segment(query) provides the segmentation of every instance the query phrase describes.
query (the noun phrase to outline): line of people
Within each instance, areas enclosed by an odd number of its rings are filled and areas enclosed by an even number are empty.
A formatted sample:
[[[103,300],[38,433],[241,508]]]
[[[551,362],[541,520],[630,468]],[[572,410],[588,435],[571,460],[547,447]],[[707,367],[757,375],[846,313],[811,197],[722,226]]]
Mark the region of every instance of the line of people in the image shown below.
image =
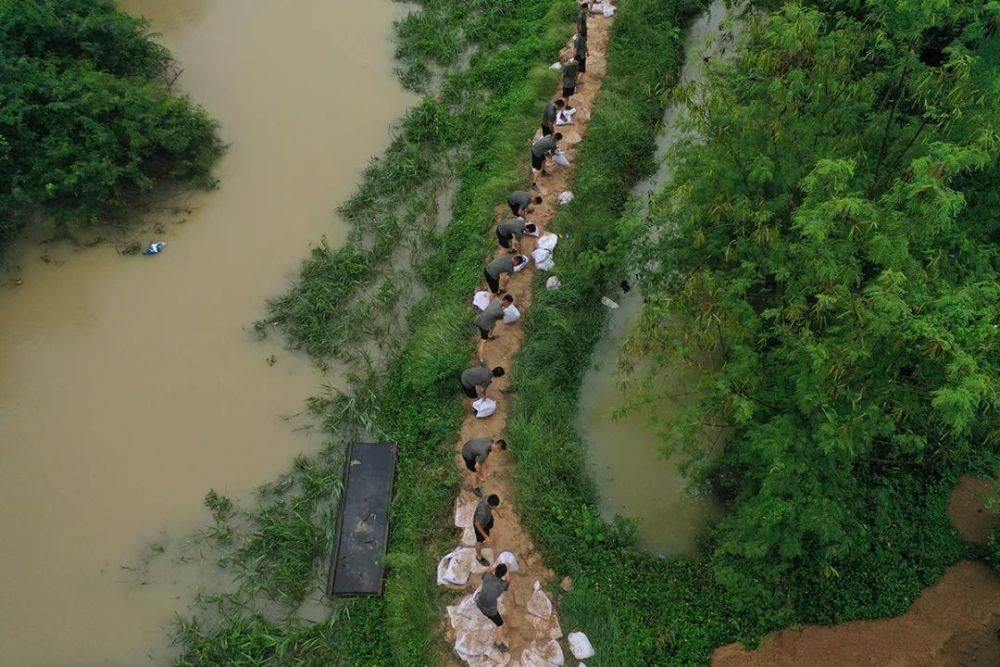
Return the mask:
[[[514,217],[500,221],[495,230],[498,246],[510,252],[496,256],[484,268],[484,277],[493,298],[475,319],[480,335],[478,350],[479,365],[468,368],[460,374],[460,387],[471,403],[485,397],[493,381],[507,373],[502,366],[487,367],[484,358],[487,342],[495,339],[494,326],[504,318],[504,310],[514,304],[514,296],[505,292],[511,276],[528,260],[520,253],[524,234],[538,236],[539,228],[525,217],[544,202],[542,196],[526,191],[515,191],[508,196],[507,203]],[[504,642],[504,621],[499,611],[499,597],[509,588],[511,575],[506,564],[497,560],[491,563],[482,555],[483,545],[493,546],[492,532],[496,517],[503,518],[498,494],[483,494],[482,487],[487,478],[489,455],[507,451],[507,443],[503,438],[480,437],[465,442],[460,453],[469,476],[472,493],[480,498],[473,515],[476,560],[487,568],[476,601],[477,607],[495,625],[494,644],[504,654],[510,649]],[[537,178],[548,174],[544,167],[546,159],[555,155],[563,135],[555,130],[559,114],[574,110],[569,105],[570,98],[575,94],[581,75],[586,72],[588,2],[582,2],[577,19],[577,34],[573,42],[574,58],[562,66],[562,97],[548,103],[543,111],[540,137],[531,145],[532,189],[537,190]]]

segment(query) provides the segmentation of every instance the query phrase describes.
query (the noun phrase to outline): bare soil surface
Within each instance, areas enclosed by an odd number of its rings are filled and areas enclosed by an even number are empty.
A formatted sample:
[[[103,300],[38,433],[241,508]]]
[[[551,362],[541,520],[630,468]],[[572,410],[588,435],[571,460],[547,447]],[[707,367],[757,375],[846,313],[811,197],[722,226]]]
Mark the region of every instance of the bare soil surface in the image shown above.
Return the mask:
[[[1000,575],[991,567],[981,562],[963,561],[947,569],[939,583],[926,589],[905,615],[890,619],[849,622],[830,627],[816,626],[785,630],[764,640],[760,650],[748,651],[736,643],[715,650],[712,667],[823,667],[868,666],[907,667],[928,666],[995,667],[1000,664]],[[950,499],[949,514],[959,534],[967,540],[983,544],[991,529],[999,519],[984,508],[983,501],[989,490],[989,484],[969,475],[960,479]]]
[[[950,497],[948,512],[952,522],[960,536],[967,541],[986,546],[989,536],[993,530],[1000,526],[1000,516],[986,509],[985,500],[993,490],[993,483],[981,480],[973,475],[964,475],[959,481]]]
[[[485,659],[475,664],[522,664],[524,650],[534,644],[539,647],[557,634],[562,635],[555,612],[543,623],[527,611],[526,603],[534,592],[534,582],[539,581],[545,590],[550,588],[555,574],[546,567],[540,554],[520,519],[514,480],[515,465],[507,452],[499,452],[489,456],[488,478],[481,488],[483,495],[498,494],[501,502],[492,533],[492,553],[513,552],[519,561],[520,571],[512,575],[510,588],[503,598],[502,608],[509,654],[503,663]],[[555,128],[564,135],[560,147],[571,162],[570,167],[560,167],[547,160],[548,176],[541,176],[537,182],[543,201],[527,218],[545,230],[558,208],[558,194],[570,188],[581,141],[586,132],[607,67],[606,56],[612,19],[595,14],[589,18],[587,72],[580,76],[577,91],[569,103],[577,110],[573,124]],[[490,418],[478,419],[471,412],[464,422],[455,445],[456,453],[455,464],[465,480],[456,504],[461,505],[478,500],[472,493],[473,484],[459,453],[465,441],[478,437],[505,438],[511,399],[509,376],[524,339],[522,323],[510,324],[497,323],[494,332],[497,338],[486,343],[483,360],[489,367],[502,366],[509,374],[491,383],[488,396],[497,401],[497,410]],[[533,264],[512,276],[507,287],[523,317],[528,316],[533,299],[533,283],[536,270]],[[523,143],[525,176],[530,179],[530,143],[541,135],[540,129]],[[521,254],[530,256],[537,240],[526,235],[522,241]],[[473,574],[467,586],[460,588],[463,598],[480,584],[481,576]],[[509,207],[504,202],[495,208],[496,222],[510,217]],[[572,58],[573,51],[570,43],[558,54],[562,63]],[[452,645],[457,635],[446,619],[446,637]],[[556,270],[552,273],[558,275],[559,253],[557,246],[555,253]],[[563,647],[568,662],[572,658],[564,641]],[[517,442],[508,440],[510,451],[516,450]],[[451,664],[461,664],[453,652]],[[508,251],[497,247],[496,256]],[[533,660],[530,664],[550,664]],[[489,289],[483,284],[476,289]]]

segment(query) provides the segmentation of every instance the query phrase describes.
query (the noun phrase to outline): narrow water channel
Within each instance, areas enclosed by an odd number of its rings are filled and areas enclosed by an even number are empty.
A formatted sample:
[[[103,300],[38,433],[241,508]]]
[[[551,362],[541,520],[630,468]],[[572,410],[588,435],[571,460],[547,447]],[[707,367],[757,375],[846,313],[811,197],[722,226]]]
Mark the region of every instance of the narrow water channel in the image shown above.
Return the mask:
[[[641,312],[642,296],[635,289],[620,299],[619,308],[612,311],[604,337],[595,348],[591,364],[583,380],[578,408],[578,427],[587,449],[588,460],[601,495],[601,511],[608,520],[618,515],[639,520],[639,542],[652,553],[668,556],[696,553],[699,537],[707,531],[711,521],[721,515],[721,508],[710,496],[693,492],[678,469],[678,458],[665,459],[660,453],[660,440],[649,424],[650,412],[638,411],[616,420],[613,415],[631,396],[620,389],[622,379],[617,371],[620,344],[631,332]],[[724,3],[717,0],[688,28],[685,43],[685,59],[680,82],[701,84],[705,59],[727,57],[726,48],[732,48],[727,19],[731,16]],[[676,105],[666,108],[662,130],[656,138],[659,167],[657,174],[636,186],[632,195],[643,200],[671,178],[669,166],[662,161],[667,151],[686,135],[681,122],[682,106]],[[697,385],[699,378],[690,368],[674,367],[665,372],[664,383],[676,395],[682,396]],[[682,398],[672,405],[661,403],[656,406],[656,417],[666,421],[677,416],[689,403]],[[707,432],[698,435],[709,445],[724,434]]]
[[[143,241],[166,240],[166,251],[154,258],[120,256],[107,245],[80,250],[68,244],[21,243],[7,258],[14,266],[0,295],[0,665],[26,667],[162,664],[166,658],[166,628],[197,582],[179,570],[141,578],[131,569],[151,543],[184,537],[207,519],[201,500],[210,487],[239,499],[286,468],[295,454],[315,448],[320,438],[280,418],[298,413],[322,381],[304,356],[282,350],[281,341],[257,342],[247,330],[264,313],[264,300],[283,291],[311,244],[325,234],[336,245],[346,232],[333,209],[351,193],[366,162],[389,144],[389,127],[414,100],[392,78],[391,21],[405,9],[387,0],[125,0],[125,10],[147,16],[184,69],[177,85],[219,120],[221,137],[231,146],[217,167],[220,189],[163,203],[164,231],[145,234]]]

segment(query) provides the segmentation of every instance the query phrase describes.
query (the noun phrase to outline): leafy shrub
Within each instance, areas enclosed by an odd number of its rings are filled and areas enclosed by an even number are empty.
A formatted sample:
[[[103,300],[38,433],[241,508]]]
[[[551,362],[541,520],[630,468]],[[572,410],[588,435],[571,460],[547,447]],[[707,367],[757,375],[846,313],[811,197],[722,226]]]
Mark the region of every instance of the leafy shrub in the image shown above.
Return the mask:
[[[0,242],[11,239],[21,225],[40,212],[58,227],[72,229],[121,219],[128,204],[164,181],[187,181],[200,188],[214,185],[209,169],[220,152],[215,123],[204,111],[171,92],[163,76],[169,61],[169,52],[152,42],[146,23],[122,13],[106,0],[9,0],[0,5],[0,221]]]

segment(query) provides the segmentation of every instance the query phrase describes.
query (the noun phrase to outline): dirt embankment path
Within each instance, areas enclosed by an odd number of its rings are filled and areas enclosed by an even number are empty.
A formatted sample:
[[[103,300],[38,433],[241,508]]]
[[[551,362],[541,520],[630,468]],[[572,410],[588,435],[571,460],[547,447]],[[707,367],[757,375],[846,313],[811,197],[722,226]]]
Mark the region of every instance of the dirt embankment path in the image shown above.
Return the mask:
[[[717,649],[712,660],[713,667],[862,667],[971,666],[995,667],[1000,664],[1000,574],[982,562],[963,561],[947,569],[940,582],[924,591],[906,614],[892,619],[849,622],[830,627],[816,626],[785,630],[766,639],[758,651],[747,651],[736,643]],[[984,508],[983,501],[990,487],[970,475],[961,479],[951,497],[949,514],[959,534],[969,541],[983,544],[999,519]]]
[[[521,522],[513,477],[515,467],[510,452],[516,451],[517,442],[508,439],[510,450],[489,456],[489,477],[481,487],[482,495],[497,494],[502,500],[493,531],[492,555],[510,551],[518,558],[520,570],[511,577],[510,587],[501,604],[509,652],[501,654],[488,646],[486,652],[463,660],[474,667],[487,667],[522,664],[543,667],[563,663],[554,661],[552,641],[564,640],[555,609],[548,618],[528,612],[532,597],[539,601],[533,587],[537,580],[545,590],[555,575],[546,567],[538,550]],[[564,136],[560,146],[572,164],[568,167],[560,167],[548,162],[549,175],[537,179],[543,202],[527,217],[545,230],[557,211],[559,193],[570,189],[581,140],[586,133],[607,67],[606,56],[613,19],[593,13],[588,20],[588,48],[587,69],[569,103],[577,110],[573,124],[555,128]],[[505,438],[510,404],[514,397],[510,392],[510,375],[524,339],[524,328],[520,322],[511,325],[497,324],[494,332],[498,337],[486,344],[483,360],[490,367],[501,365],[509,374],[492,382],[488,395],[497,401],[497,410],[490,418],[480,419],[471,414],[464,421],[455,444],[456,453],[468,439],[480,437]],[[475,607],[468,609],[467,597],[481,582],[481,575],[474,570],[467,586],[454,588],[463,592],[454,604],[465,598],[465,608],[449,607],[446,636],[452,646],[465,634],[486,638],[492,630],[492,623],[476,628]],[[507,287],[524,319],[533,302],[533,284],[536,270],[533,261],[528,268],[513,275]],[[465,481],[455,506],[467,510],[479,500],[472,492],[472,483],[458,453],[454,463]],[[537,129],[534,137],[525,137],[523,148],[525,178],[530,176],[530,143],[541,134]],[[536,246],[536,239],[525,235],[521,252],[529,256]],[[497,222],[511,216],[509,208],[503,203],[494,208]],[[573,47],[568,44],[558,55],[561,62],[572,59]],[[470,546],[471,530],[465,530],[463,545]],[[451,664],[459,664],[456,651]],[[567,665],[573,658],[565,651]],[[479,640],[462,643],[466,648]],[[507,252],[497,247],[496,255]],[[460,611],[470,612],[460,619]],[[538,108],[539,123],[543,111]],[[553,95],[560,96],[561,87]],[[555,252],[557,268],[559,252]]]

